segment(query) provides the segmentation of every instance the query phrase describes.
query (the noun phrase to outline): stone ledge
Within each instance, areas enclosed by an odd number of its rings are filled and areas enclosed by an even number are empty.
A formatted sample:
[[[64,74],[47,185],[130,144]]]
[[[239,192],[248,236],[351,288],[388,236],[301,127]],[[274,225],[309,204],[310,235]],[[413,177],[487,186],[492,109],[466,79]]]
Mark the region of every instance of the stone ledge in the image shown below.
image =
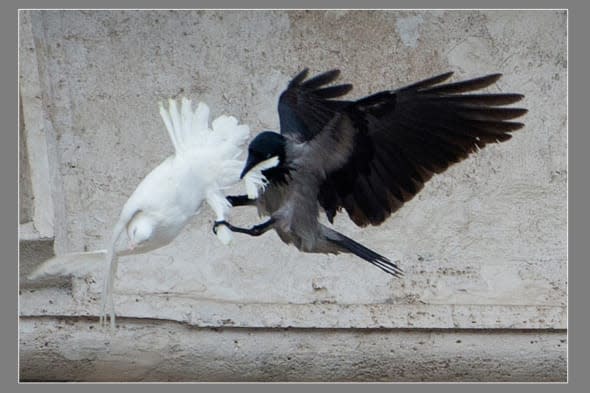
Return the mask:
[[[120,327],[111,335],[96,328],[95,321],[83,318],[21,318],[20,349],[20,381],[176,381],[218,381],[222,382],[253,381],[275,382],[280,381],[392,381],[565,382],[567,378],[567,334],[563,331],[505,331],[473,330],[455,331],[367,329],[256,329],[234,328],[197,328],[173,322],[120,319]]]
[[[238,303],[193,298],[171,294],[140,294],[133,296],[122,294],[115,294],[117,316],[130,318],[168,320],[199,327],[287,328],[377,328],[444,329],[567,329],[567,308],[562,306],[518,305],[420,304],[320,304]],[[98,317],[100,305],[100,295],[80,292],[80,286],[74,286],[73,293],[60,289],[23,290],[20,297],[20,315],[24,317],[51,316],[55,317],[68,316]]]

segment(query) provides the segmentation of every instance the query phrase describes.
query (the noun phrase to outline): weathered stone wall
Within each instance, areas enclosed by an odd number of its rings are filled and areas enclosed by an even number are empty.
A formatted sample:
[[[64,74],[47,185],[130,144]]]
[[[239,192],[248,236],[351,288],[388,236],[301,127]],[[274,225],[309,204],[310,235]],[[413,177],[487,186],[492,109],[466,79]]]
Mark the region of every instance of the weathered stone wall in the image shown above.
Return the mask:
[[[559,11],[28,11],[20,13],[20,59],[22,108],[21,217],[21,250],[30,250],[21,261],[21,378],[82,380],[225,379],[223,369],[235,366],[235,353],[224,347],[217,353],[211,340],[239,337],[242,380],[329,380],[562,380],[566,378],[567,233],[566,227],[567,157],[567,61],[566,12]],[[157,109],[157,101],[181,95],[210,104],[214,116],[227,112],[257,131],[278,128],[276,101],[291,76],[307,65],[314,73],[337,67],[342,70],[341,80],[354,84],[353,98],[451,70],[455,80],[501,71],[505,76],[488,91],[525,93],[526,127],[505,144],[491,146],[430,181],[421,193],[380,227],[357,229],[343,214],[337,217],[335,227],[385,256],[399,260],[407,276],[397,281],[355,257],[307,255],[283,244],[274,233],[256,239],[237,235],[229,248],[216,241],[211,232],[213,214],[205,208],[171,245],[149,254],[122,259],[116,286],[117,310],[123,321],[112,341],[83,318],[97,316],[102,270],[98,267],[64,288],[55,282],[29,283],[23,276],[47,257],[49,249],[58,254],[104,248],[121,207],[142,178],[173,151]],[[216,358],[209,371],[194,375],[182,368],[159,373],[150,372],[160,361],[135,363],[118,350],[145,351],[144,334],[169,343],[173,334],[182,344],[192,337],[210,348],[204,354],[188,351],[182,361]],[[271,364],[301,342],[311,352],[350,356],[352,346],[330,345],[330,339],[375,333],[359,344],[365,354],[339,370],[326,371],[319,357],[313,370],[278,361],[268,373],[256,371],[262,352]],[[367,361],[390,361],[402,351],[422,373],[394,370],[370,373],[350,371]],[[242,225],[261,221],[253,211],[243,208],[232,211],[232,221]],[[473,373],[457,341],[473,341],[471,358],[484,359]],[[511,364],[496,361],[505,356],[524,362],[517,373],[510,374]],[[174,346],[162,345],[156,352],[164,358],[174,357]],[[401,347],[405,339],[418,345],[414,351]],[[59,371],[42,366],[59,358]],[[81,359],[92,365],[93,371],[75,366]],[[455,365],[447,373],[439,367],[447,361]],[[280,332],[286,327],[302,328],[291,334]],[[122,363],[128,371],[116,373]]]

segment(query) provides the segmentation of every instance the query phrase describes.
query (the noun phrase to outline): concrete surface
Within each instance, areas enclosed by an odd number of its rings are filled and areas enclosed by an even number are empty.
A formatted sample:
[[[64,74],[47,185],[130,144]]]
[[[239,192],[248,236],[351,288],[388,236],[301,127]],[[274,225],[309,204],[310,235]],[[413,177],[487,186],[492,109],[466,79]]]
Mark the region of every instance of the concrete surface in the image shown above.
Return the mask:
[[[452,69],[456,80],[500,71],[505,75],[490,91],[525,93],[526,127],[505,144],[490,146],[429,182],[420,194],[379,228],[356,228],[345,216],[338,216],[334,227],[383,254],[400,260],[407,276],[397,281],[355,257],[306,255],[281,243],[274,233],[257,239],[239,236],[226,248],[211,235],[212,213],[204,210],[172,244],[147,255],[122,259],[115,292],[118,314],[135,320],[122,323],[116,334],[133,339],[135,322],[155,336],[164,335],[168,326],[182,326],[177,334],[185,340],[194,333],[203,344],[215,339],[207,329],[225,327],[216,337],[246,335],[256,350],[274,352],[273,339],[263,340],[259,329],[271,329],[270,337],[280,337],[282,327],[304,326],[291,340],[310,340],[319,351],[338,351],[338,347],[321,345],[330,328],[345,336],[357,329],[383,328],[377,334],[397,340],[427,333],[413,329],[441,329],[440,346],[425,341],[434,358],[453,362],[459,352],[449,347],[456,335],[473,337],[476,352],[491,344],[490,363],[507,355],[493,343],[507,336],[506,349],[523,362],[517,380],[566,380],[566,346],[546,348],[565,338],[567,323],[567,106],[566,12],[560,11],[26,11],[20,13],[20,72],[26,155],[21,159],[21,215],[32,220],[21,224],[21,248],[50,237],[56,254],[103,248],[123,203],[145,175],[173,151],[156,108],[159,100],[182,95],[209,103],[214,116],[227,112],[249,125],[253,131],[277,128],[276,99],[292,75],[307,65],[314,73],[336,67],[342,70],[341,80],[355,84],[352,98],[401,85]],[[42,372],[44,365],[83,346],[96,313],[102,272],[99,266],[64,289],[49,281],[44,287],[21,278],[21,378],[33,380],[149,379],[216,380],[228,375],[218,370],[189,375],[180,369],[157,372],[129,364],[129,374],[112,372],[119,363],[110,355],[102,356],[93,373],[84,368]],[[510,380],[511,364],[494,363],[504,372],[446,371],[437,363],[415,358],[427,380]],[[350,364],[339,371],[326,371],[325,378],[421,380],[416,374],[353,373]],[[301,368],[295,373],[244,371],[244,379],[323,379],[320,371]],[[241,226],[260,221],[255,212],[244,208],[232,211],[232,220]],[[45,251],[20,260],[23,274],[47,257]],[[67,343],[54,329],[65,315],[74,341]],[[215,355],[219,368],[232,367],[234,360],[222,351]],[[49,342],[54,350],[49,351],[30,342]],[[530,344],[528,337],[542,337],[545,344]],[[252,359],[259,355],[249,341]]]
[[[312,330],[303,329],[195,328],[167,321],[157,324],[134,320],[123,320],[115,336],[111,337],[97,330],[95,322],[82,319],[64,319],[23,318],[21,322],[21,366],[38,380],[112,381],[114,374],[127,381],[213,381],[220,382],[261,381],[265,382],[302,381],[348,382],[353,381],[477,381],[496,380],[516,382],[529,381],[549,382],[562,381],[566,371],[564,349],[567,345],[567,338],[564,332],[531,331],[487,331],[483,334],[471,331],[409,330],[386,331],[370,329],[334,329]]]

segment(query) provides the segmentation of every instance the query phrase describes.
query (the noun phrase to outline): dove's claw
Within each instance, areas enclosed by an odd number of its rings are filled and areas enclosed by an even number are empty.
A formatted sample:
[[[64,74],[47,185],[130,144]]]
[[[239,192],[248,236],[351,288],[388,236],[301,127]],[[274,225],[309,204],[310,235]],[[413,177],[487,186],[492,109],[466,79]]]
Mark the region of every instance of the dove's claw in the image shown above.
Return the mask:
[[[228,227],[230,226],[228,222],[224,220],[220,220],[222,221],[215,221],[212,229],[214,234],[217,234],[217,227],[220,225],[224,225]]]

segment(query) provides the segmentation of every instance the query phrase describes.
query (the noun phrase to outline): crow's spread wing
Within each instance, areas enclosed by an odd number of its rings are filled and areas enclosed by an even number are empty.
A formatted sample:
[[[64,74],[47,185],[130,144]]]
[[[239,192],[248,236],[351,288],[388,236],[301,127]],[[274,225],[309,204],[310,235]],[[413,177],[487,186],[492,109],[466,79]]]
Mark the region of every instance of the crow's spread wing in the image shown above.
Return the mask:
[[[332,100],[344,95],[352,89],[352,85],[344,84],[327,87],[322,87],[338,78],[340,70],[330,70],[305,81],[309,69],[306,68],[292,79],[287,88],[280,96],[278,107],[281,135],[298,142],[303,142],[312,139],[323,130],[327,124],[342,108],[350,103],[346,101]]]
[[[346,85],[316,89],[335,79],[337,73],[329,72],[302,83],[305,73],[296,77],[280,100],[282,133],[299,133],[304,140],[312,138],[321,131],[332,111],[339,110],[350,118],[356,133],[353,152],[343,167],[329,173],[318,194],[318,199],[331,222],[339,209],[344,208],[358,226],[378,225],[419,192],[426,181],[489,143],[509,140],[511,132],[523,127],[523,123],[507,121],[527,113],[525,109],[501,107],[518,101],[524,97],[518,94],[463,94],[484,88],[496,82],[502,75],[496,74],[454,83],[441,84],[453,74],[449,72],[396,90],[380,92],[334,109],[324,98],[344,94]]]

